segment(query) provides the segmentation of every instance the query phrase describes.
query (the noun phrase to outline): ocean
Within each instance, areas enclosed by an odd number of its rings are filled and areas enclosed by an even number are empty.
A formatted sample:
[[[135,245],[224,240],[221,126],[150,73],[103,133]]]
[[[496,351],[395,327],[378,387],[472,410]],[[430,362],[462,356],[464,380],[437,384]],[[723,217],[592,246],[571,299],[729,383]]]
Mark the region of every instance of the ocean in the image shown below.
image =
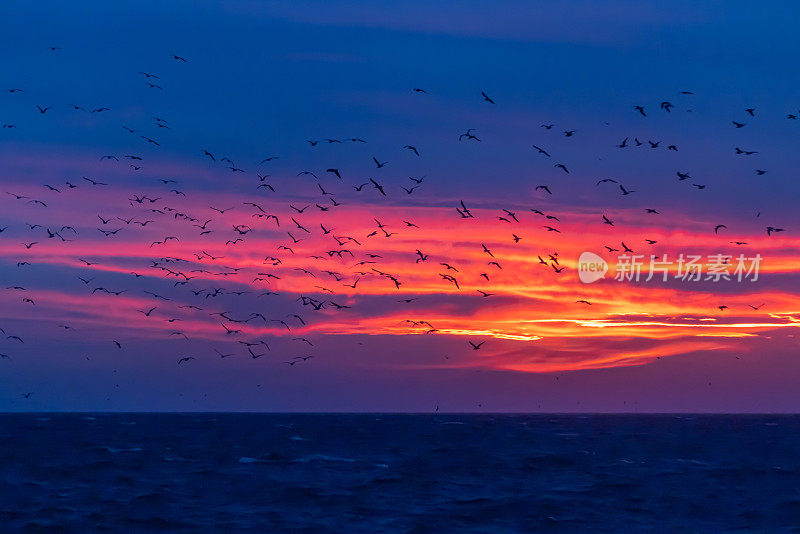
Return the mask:
[[[342,414],[244,414],[222,413],[152,414],[0,414],[0,532],[305,532],[309,533],[578,532],[786,532],[800,530],[800,417],[781,415],[558,415]]]

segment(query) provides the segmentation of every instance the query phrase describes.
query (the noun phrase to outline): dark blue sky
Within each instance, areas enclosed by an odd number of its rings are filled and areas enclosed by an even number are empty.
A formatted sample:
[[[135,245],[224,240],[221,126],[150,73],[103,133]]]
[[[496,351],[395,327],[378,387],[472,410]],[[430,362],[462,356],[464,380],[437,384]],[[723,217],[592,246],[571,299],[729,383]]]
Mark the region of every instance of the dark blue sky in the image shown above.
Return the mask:
[[[301,157],[309,168],[325,153],[308,151],[304,138],[355,136],[371,140],[367,153],[399,154],[398,138],[425,148],[436,141],[436,150],[418,170],[436,176],[442,194],[465,181],[476,191],[502,199],[497,183],[516,188],[529,182],[532,171],[556,172],[530,154],[529,143],[548,144],[573,166],[572,194],[582,196],[586,179],[611,173],[643,186],[667,165],[689,169],[718,187],[729,210],[744,209],[741,198],[774,206],[779,197],[760,187],[732,154],[731,144],[750,142],[770,163],[770,184],[793,187],[790,153],[797,124],[784,121],[785,114],[797,111],[800,73],[792,67],[798,51],[795,23],[800,7],[762,2],[755,10],[739,2],[672,3],[611,2],[598,6],[591,2],[529,3],[386,3],[371,7],[349,2],[292,3],[250,2],[39,3],[5,3],[2,66],[8,84],[28,87],[24,102],[54,104],[53,116],[80,127],[65,105],[108,106],[118,114],[105,127],[89,120],[80,136],[42,121],[17,129],[14,140],[92,150],[100,141],[125,147],[130,136],[117,127],[119,119],[134,126],[147,123],[154,108],[181,129],[170,138],[170,152],[182,158],[195,156],[200,147],[210,147],[239,161],[279,152],[286,167]],[[627,134],[677,143],[682,152],[635,161],[613,148]],[[167,91],[143,91],[140,71],[164,72],[174,52],[191,58],[191,63],[160,80]],[[491,146],[491,156],[477,154],[455,141],[459,132],[475,127]],[[654,112],[662,99],[676,103],[678,113],[643,121],[630,107],[639,103]],[[580,144],[546,137],[539,125],[544,122],[578,130]],[[763,119],[743,133],[729,128],[730,120],[743,120],[745,107],[756,107]],[[14,122],[28,112],[17,101],[3,103],[3,121]],[[478,96],[483,89],[501,104],[490,115]],[[425,100],[409,93],[410,87],[423,87],[431,93]],[[51,54],[49,45],[64,47],[60,54]],[[692,97],[678,95],[680,90],[693,90]]]

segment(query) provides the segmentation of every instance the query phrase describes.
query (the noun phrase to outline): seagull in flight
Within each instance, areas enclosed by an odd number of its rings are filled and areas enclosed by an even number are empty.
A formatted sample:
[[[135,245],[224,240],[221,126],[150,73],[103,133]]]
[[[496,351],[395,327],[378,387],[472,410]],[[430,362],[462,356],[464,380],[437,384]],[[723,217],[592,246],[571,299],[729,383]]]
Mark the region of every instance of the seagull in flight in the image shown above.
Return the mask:
[[[551,155],[545,150],[536,145],[532,145],[532,147],[536,149],[538,152],[539,153],[544,155],[547,157],[551,157]]]

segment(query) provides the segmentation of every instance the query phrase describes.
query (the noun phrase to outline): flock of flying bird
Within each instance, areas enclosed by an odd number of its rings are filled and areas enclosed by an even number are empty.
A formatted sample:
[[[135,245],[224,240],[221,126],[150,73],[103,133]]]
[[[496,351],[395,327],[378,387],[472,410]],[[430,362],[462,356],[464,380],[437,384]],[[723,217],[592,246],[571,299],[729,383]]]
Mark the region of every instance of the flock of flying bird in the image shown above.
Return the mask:
[[[131,273],[137,280],[170,279],[198,299],[198,304],[181,304],[176,308],[213,315],[223,336],[235,341],[241,350],[227,353],[212,347],[207,354],[176,354],[176,365],[186,365],[201,357],[227,358],[239,354],[257,360],[272,351],[267,340],[247,335],[245,324],[271,325],[285,330],[300,349],[315,346],[310,339],[294,332],[308,326],[307,315],[323,310],[340,311],[353,307],[353,302],[345,303],[329,285],[316,284],[314,294],[300,294],[297,299],[298,312],[274,318],[259,312],[245,313],[238,309],[217,311],[206,304],[220,295],[240,296],[255,289],[262,296],[278,293],[263,286],[281,279],[280,270],[287,256],[295,256],[293,247],[312,234],[329,239],[330,248],[310,257],[308,268],[294,267],[294,271],[316,279],[326,278],[354,290],[362,278],[377,277],[398,290],[409,289],[399,275],[380,267],[381,255],[364,251],[371,237],[389,238],[403,231],[419,228],[412,220],[402,220],[402,231],[374,218],[374,229],[365,235],[338,235],[333,227],[319,224],[319,230],[303,221],[308,211],[328,212],[343,208],[317,171],[300,169],[296,175],[314,180],[308,186],[317,192],[317,200],[305,205],[288,204],[288,215],[268,212],[261,200],[243,202],[241,206],[210,206],[208,216],[193,215],[171,203],[192,194],[174,179],[160,178],[161,192],[134,194],[127,199],[129,205],[139,210],[137,217],[98,213],[96,231],[106,238],[156,227],[164,231],[164,237],[147,243],[153,251],[149,274]],[[264,268],[248,284],[250,289],[196,285],[217,278],[238,280],[241,268],[226,266],[223,257],[201,250],[192,258],[163,255],[159,252],[180,241],[179,232],[169,230],[179,223],[204,237],[223,230],[214,224],[228,212],[245,211],[250,218],[286,231],[287,237],[275,242],[275,250],[263,259]],[[73,190],[95,189],[114,190],[111,180],[83,177],[60,184],[42,184],[42,196],[32,196],[8,190],[4,193],[30,209],[33,220],[36,209],[47,209],[52,197]],[[371,157],[375,175],[351,186],[354,193],[371,194],[370,203],[391,195],[413,195],[424,185],[425,177],[410,177],[408,183],[392,189],[379,174],[390,163],[375,156]],[[44,240],[55,240],[67,248],[86,230],[75,225],[55,227],[33,223],[26,225],[31,238],[20,244],[21,251],[34,250]],[[199,148],[196,155],[211,164],[225,166],[230,173],[251,179],[257,192],[272,194],[278,189],[267,173],[252,173],[210,148]],[[100,262],[82,257],[75,259],[88,273],[77,278],[88,294],[116,296],[137,291],[133,286],[119,291],[94,282]],[[415,264],[438,261],[441,280],[461,291],[459,266],[446,258],[435,259],[418,248],[409,259]],[[151,131],[143,132],[123,124],[119,125],[136,141],[157,151],[163,145],[156,132],[173,129],[168,119],[154,117]],[[147,288],[137,290],[153,302],[138,311],[146,319],[153,320],[157,311],[173,298]],[[256,229],[249,224],[233,224],[221,241],[230,248],[245,243]],[[103,154],[98,159],[127,166],[134,173],[144,168],[146,156],[132,153],[123,155]],[[620,150],[663,148],[661,141],[627,137],[614,144]],[[311,150],[321,145],[366,144],[369,140],[354,137],[305,140]],[[538,262],[556,275],[566,269],[555,250],[538,256]],[[535,208],[528,211],[541,219],[543,230],[560,234],[558,217]],[[550,150],[540,144],[530,145],[537,155],[550,160],[559,173],[570,174],[568,163],[554,160]],[[13,345],[27,343],[23,338],[0,327],[6,346],[0,357],[12,360]],[[336,259],[354,262],[351,273],[344,274],[333,268],[317,268],[318,263]],[[472,127],[454,135],[460,143],[482,144],[481,133]],[[513,228],[520,223],[520,212],[503,208],[495,218]],[[485,243],[478,244],[490,269],[502,270],[501,260]],[[139,72],[148,90],[164,91],[159,73]],[[596,186],[614,186],[622,197],[638,193],[614,179],[606,178],[597,181]],[[463,199],[453,206],[453,216],[467,219],[478,217]],[[36,306],[35,299],[24,295],[28,288],[13,283],[4,289],[19,293],[21,305]],[[71,110],[92,115],[114,114],[110,108],[70,105]],[[437,333],[437,328],[427,320],[407,319],[408,324],[427,333]],[[309,361],[314,355],[305,354],[276,360],[292,367]],[[550,135],[576,136],[576,129],[556,130],[553,123],[540,125]],[[343,184],[344,173],[335,164],[326,168],[323,174]],[[695,181],[688,172],[677,171],[677,180],[688,181],[698,191],[708,186]],[[30,113],[47,116],[57,104],[37,104]],[[672,114],[677,105],[663,100],[654,112]],[[643,105],[632,105],[632,112],[647,118],[653,111]],[[253,161],[261,168],[281,158],[274,154]],[[732,149],[736,156],[749,157],[759,152],[737,146]],[[537,184],[535,190],[548,197],[553,194],[552,184]],[[402,149],[415,157],[422,157],[420,147],[407,143]],[[634,252],[624,241],[619,247],[605,246],[608,251]],[[486,106],[496,106],[495,100],[482,90],[480,99]],[[767,236],[786,231],[781,227],[765,226]],[[177,68],[191,60],[182,56],[172,55]],[[486,341],[469,341],[468,349],[480,350]],[[758,115],[753,107],[742,110],[751,121]],[[25,89],[14,87],[5,90],[12,95],[25,94]],[[120,351],[124,343],[109,338],[109,345]],[[733,120],[731,126],[737,129],[747,126],[745,120]],[[186,333],[176,328],[169,337],[186,338]],[[418,297],[397,299],[400,306],[416,301]],[[428,91],[414,87],[411,91],[424,99]],[[601,223],[614,227],[614,221],[603,213]],[[16,266],[23,269],[31,263],[21,256]],[[495,294],[480,288],[477,294],[487,299]],[[490,289],[489,271],[479,274]],[[164,317],[168,324],[181,322],[179,317]],[[17,124],[3,123],[3,130],[15,130]],[[728,228],[721,223],[712,230],[716,234]],[[514,230],[510,236],[515,244],[522,239]],[[667,151],[679,151],[678,145],[666,145]],[[646,214],[659,215],[658,209],[648,208]],[[797,120],[799,114],[789,113],[786,119]],[[756,176],[766,174],[766,169],[755,169]],[[591,305],[590,301],[581,298],[575,303]],[[68,324],[62,324],[64,331],[75,330]],[[59,47],[51,47],[52,53],[61,53]],[[738,246],[747,244],[741,241],[730,241]],[[684,97],[692,95],[692,91],[682,91]]]

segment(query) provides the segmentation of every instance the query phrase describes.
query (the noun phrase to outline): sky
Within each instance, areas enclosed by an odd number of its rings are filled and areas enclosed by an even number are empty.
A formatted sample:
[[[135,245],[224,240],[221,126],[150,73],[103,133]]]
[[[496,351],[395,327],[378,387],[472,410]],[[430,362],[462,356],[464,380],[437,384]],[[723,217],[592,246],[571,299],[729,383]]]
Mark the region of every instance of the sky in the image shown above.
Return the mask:
[[[800,324],[797,154],[800,72],[796,70],[798,6],[763,1],[756,10],[744,2],[276,2],[200,2],[5,2],[0,8],[0,182],[0,411],[214,411],[795,412],[800,409],[798,328]],[[698,255],[706,271],[719,254],[732,273],[739,258],[760,258],[758,278],[688,281],[671,265],[668,280],[616,279],[626,249],[645,263]],[[587,284],[578,279],[581,253],[594,252],[609,264],[606,278]]]

